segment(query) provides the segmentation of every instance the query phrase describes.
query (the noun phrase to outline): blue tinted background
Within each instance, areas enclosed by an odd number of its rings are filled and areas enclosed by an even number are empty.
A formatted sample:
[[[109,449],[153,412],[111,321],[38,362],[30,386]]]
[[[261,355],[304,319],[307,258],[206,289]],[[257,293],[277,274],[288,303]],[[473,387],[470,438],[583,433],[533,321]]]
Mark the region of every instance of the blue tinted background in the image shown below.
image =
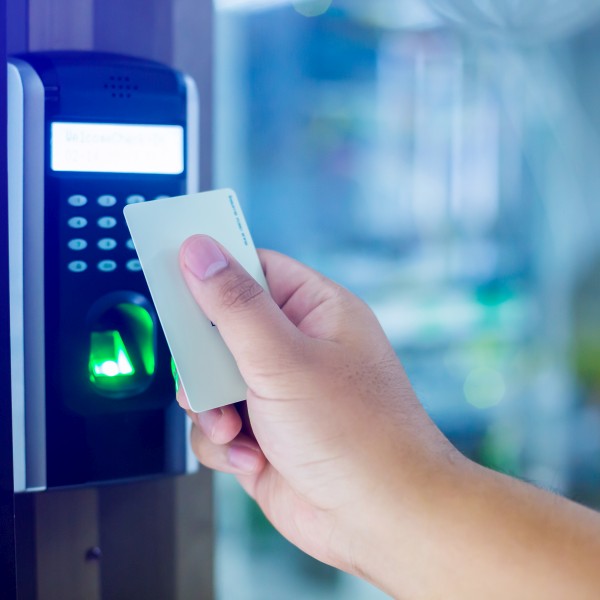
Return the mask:
[[[447,26],[433,15],[411,21],[410,10],[395,20],[350,2],[335,2],[322,16],[305,18],[289,6],[258,11],[222,11],[217,15],[217,185],[237,189],[257,245],[287,252],[332,277],[365,299],[376,312],[428,412],[457,446],[475,460],[596,506],[600,505],[600,283],[599,119],[600,70],[598,25],[593,22],[563,38],[518,40]],[[313,562],[281,540],[229,478],[217,479],[219,592],[222,598],[379,598],[377,591]]]

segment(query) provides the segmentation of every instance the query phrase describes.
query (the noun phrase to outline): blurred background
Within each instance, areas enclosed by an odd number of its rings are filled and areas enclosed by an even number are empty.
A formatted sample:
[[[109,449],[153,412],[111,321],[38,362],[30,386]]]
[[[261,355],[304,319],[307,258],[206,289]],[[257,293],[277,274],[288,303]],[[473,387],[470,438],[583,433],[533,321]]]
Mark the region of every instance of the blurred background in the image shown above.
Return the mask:
[[[423,404],[441,429],[463,452],[479,462],[600,508],[600,4],[595,0],[531,0],[527,3],[502,0],[216,0],[216,185],[237,190],[257,246],[276,249],[300,259],[351,289],[373,307],[407,371]],[[276,533],[231,477],[217,476],[217,597],[240,600],[365,599],[385,597],[377,590],[302,555]]]

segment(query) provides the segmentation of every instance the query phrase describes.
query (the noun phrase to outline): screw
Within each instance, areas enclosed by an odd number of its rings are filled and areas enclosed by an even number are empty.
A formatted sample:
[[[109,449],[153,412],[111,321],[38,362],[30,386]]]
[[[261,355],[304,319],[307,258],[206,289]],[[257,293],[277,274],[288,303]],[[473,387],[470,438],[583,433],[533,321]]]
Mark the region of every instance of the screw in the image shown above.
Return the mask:
[[[86,551],[85,558],[86,561],[99,561],[102,557],[102,552],[101,548],[97,546],[93,546]]]

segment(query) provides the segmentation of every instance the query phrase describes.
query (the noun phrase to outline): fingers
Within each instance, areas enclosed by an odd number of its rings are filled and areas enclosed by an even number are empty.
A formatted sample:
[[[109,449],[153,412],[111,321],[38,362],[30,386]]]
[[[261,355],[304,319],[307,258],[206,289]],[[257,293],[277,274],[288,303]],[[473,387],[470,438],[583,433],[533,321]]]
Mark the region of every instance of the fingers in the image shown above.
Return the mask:
[[[279,357],[285,360],[294,352],[300,342],[301,335],[272,299],[226,250],[211,238],[203,235],[194,235],[183,243],[180,253],[180,265],[187,284],[198,304],[210,320],[217,326],[222,337],[234,356],[243,375],[259,357]]]
[[[195,425],[192,429],[191,438],[192,449],[200,462],[207,467],[225,472],[237,474],[252,474],[260,472],[266,463],[266,459],[255,440],[245,434],[240,434],[242,427],[242,419],[239,413],[233,405],[209,410],[201,413],[194,413],[190,408],[184,391],[181,387],[177,393],[177,401],[186,412]]]
[[[209,468],[228,473],[238,474],[259,474],[266,465],[266,459],[255,441],[243,435],[239,436],[229,444],[220,444],[212,442],[199,427],[193,427],[191,435],[191,447],[200,463]]]
[[[227,444],[237,437],[242,427],[242,422],[239,414],[233,407],[229,406],[210,410],[197,414],[195,421],[209,439],[216,444]]]
[[[205,435],[215,444],[226,444],[232,441],[240,433],[242,426],[242,420],[240,415],[237,411],[234,406],[228,406],[212,409],[199,413],[194,413],[190,408],[183,388],[180,388],[177,393],[177,401],[196,425],[201,428]]]

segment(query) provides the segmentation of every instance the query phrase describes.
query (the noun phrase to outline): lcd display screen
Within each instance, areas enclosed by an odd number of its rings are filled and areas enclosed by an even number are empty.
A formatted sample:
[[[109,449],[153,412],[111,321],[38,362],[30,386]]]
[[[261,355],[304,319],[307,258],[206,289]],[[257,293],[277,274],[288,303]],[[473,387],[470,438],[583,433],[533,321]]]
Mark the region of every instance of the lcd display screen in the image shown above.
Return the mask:
[[[184,169],[184,134],[183,127],[174,125],[154,125],[54,122],[51,125],[51,170],[56,171],[118,173],[170,174],[181,174]]]

